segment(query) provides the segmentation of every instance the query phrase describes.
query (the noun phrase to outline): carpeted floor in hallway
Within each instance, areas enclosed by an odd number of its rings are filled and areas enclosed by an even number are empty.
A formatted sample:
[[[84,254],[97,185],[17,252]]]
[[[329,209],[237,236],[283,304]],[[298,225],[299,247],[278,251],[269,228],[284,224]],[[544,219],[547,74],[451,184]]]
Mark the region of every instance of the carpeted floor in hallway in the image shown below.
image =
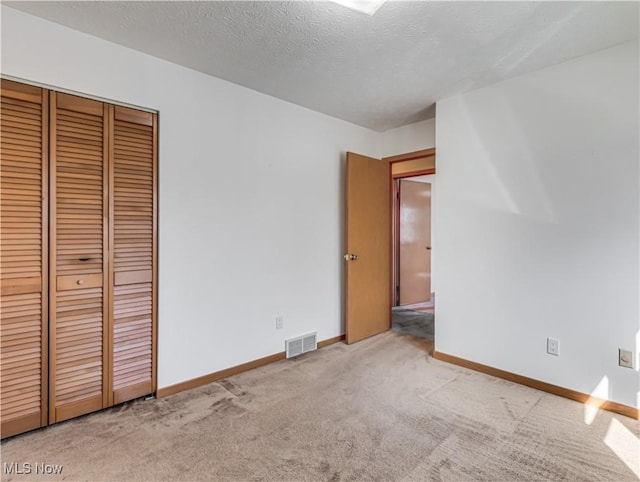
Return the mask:
[[[435,360],[426,354],[433,347],[428,341],[391,331],[349,346],[341,343],[159,400],[137,401],[2,442],[2,462],[63,464],[62,475],[34,476],[3,475],[3,480],[238,480],[307,481],[368,480],[391,481],[444,481],[637,480],[639,422],[607,412],[586,413],[584,405]]]
[[[434,328],[435,316],[433,312],[418,311],[400,306],[392,307],[392,328],[400,333],[426,339],[432,341],[434,340]]]

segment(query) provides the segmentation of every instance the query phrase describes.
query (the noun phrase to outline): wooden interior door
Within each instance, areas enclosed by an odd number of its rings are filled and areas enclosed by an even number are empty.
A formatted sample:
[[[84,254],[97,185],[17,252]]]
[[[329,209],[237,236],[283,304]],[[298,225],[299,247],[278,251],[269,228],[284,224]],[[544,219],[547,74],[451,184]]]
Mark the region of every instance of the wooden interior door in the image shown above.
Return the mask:
[[[48,100],[43,89],[1,79],[0,134],[0,313],[0,403],[1,437],[6,437],[42,426],[47,424],[47,368],[48,318],[47,314],[48,284],[47,274],[48,260],[48,140],[46,135],[48,120]]]
[[[391,259],[390,168],[387,162],[347,152],[346,227],[346,342],[352,343],[388,330],[391,326]]]
[[[399,304],[404,305],[425,302],[431,300],[431,184],[401,178],[399,186],[400,203],[399,228]]]
[[[51,243],[50,256],[53,261],[51,269],[50,324],[50,423],[57,422],[107,407],[109,354],[108,346],[107,253],[108,184],[105,180],[108,174],[108,147],[107,106],[100,102],[60,93],[50,92],[51,168]]]
[[[157,115],[2,79],[0,85],[0,414],[2,438],[75,417],[154,392],[156,388],[157,256]]]
[[[156,218],[156,115],[123,107],[109,106],[113,124],[112,177],[112,220],[113,226],[111,230],[113,254],[110,284],[113,288],[112,403],[116,404],[151,393],[155,391],[155,321],[156,253],[157,249]]]

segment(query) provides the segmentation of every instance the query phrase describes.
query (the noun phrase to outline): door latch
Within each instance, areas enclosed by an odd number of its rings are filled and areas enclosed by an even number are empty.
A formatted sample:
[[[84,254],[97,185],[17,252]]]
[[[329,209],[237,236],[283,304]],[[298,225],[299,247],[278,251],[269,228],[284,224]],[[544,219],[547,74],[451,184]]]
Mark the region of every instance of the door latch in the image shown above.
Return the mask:
[[[354,254],[345,254],[344,257],[345,260],[348,261],[354,261],[358,260],[358,256]]]

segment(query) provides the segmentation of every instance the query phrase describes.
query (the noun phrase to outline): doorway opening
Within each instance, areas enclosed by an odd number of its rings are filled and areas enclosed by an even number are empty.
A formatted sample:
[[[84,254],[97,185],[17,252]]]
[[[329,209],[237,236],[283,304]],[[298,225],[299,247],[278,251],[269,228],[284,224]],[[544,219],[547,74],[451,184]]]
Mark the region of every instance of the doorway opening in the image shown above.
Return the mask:
[[[429,150],[395,157],[399,160],[392,161],[392,264],[392,330],[426,340],[433,346],[435,331],[435,295],[432,288],[431,254],[433,250],[432,237],[432,209],[435,180],[435,150]]]
[[[347,151],[346,162],[345,259],[345,328],[346,342],[350,344],[381,333],[392,328],[392,311],[397,280],[392,244],[395,222],[391,222],[395,212],[395,198],[392,194],[396,179],[435,174],[435,148],[408,154],[380,159],[376,159]],[[433,352],[433,342],[423,338],[428,352]]]

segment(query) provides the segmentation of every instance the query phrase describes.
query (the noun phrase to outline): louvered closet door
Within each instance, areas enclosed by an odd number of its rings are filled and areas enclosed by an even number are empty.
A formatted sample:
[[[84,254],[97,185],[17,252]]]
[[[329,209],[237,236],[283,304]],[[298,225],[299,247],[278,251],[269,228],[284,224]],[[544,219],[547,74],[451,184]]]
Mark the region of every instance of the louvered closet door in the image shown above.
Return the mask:
[[[113,300],[113,351],[112,355],[113,403],[117,404],[155,391],[155,371],[153,349],[155,342],[155,280],[156,222],[155,177],[156,115],[121,107],[111,106],[113,119],[112,182],[112,192]]]
[[[45,425],[47,421],[47,268],[47,172],[48,156],[46,135],[48,118],[46,93],[42,89],[1,80],[0,132],[0,334],[0,404],[1,436],[6,437]]]
[[[108,405],[108,303],[106,299],[108,238],[106,219],[108,215],[108,195],[107,106],[99,102],[59,93],[52,92],[50,104],[51,114],[51,236],[52,242],[51,257],[54,261],[51,270],[51,277],[50,410],[50,422],[57,422],[103,408]]]

